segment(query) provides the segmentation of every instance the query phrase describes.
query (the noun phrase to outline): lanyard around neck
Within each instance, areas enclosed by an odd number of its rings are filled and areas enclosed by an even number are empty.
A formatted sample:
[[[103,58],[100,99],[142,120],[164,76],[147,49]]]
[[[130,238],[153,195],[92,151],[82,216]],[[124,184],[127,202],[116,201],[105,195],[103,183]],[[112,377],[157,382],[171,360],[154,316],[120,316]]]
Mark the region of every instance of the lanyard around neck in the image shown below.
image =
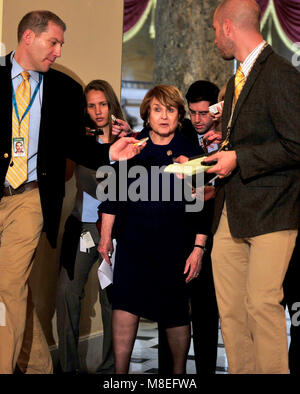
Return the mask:
[[[37,93],[39,90],[42,80],[43,77],[42,74],[39,74],[39,81],[36,87],[29,103],[21,119],[19,118],[19,114],[17,105],[15,93],[13,83],[12,81],[12,96],[13,104],[17,118],[19,125],[20,128],[21,123],[29,111],[36,97]]]

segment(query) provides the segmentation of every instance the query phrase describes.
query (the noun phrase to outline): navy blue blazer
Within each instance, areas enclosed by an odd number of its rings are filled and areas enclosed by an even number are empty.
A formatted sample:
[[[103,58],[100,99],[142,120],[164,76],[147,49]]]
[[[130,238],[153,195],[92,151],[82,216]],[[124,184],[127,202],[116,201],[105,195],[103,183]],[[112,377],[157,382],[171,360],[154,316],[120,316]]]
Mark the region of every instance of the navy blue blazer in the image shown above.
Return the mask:
[[[109,163],[108,152],[109,144],[99,144],[85,136],[83,114],[84,110],[82,87],[70,77],[56,70],[51,69],[43,75],[43,97],[37,159],[37,173],[44,223],[44,229],[51,245],[55,248],[58,231],[65,188],[65,177],[66,157],[78,163],[90,168],[96,169],[100,166]],[[0,60],[0,117],[1,121],[0,144],[0,199],[1,197],[6,174],[11,158],[12,116],[12,91],[10,54]]]

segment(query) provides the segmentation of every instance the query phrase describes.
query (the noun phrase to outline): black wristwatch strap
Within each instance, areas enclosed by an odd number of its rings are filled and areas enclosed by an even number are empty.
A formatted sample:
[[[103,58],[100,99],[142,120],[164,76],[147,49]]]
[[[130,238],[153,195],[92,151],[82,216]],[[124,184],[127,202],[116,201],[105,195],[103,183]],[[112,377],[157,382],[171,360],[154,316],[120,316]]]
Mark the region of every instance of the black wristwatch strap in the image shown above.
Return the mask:
[[[204,253],[207,249],[206,250],[205,246],[197,244],[195,244],[194,247],[197,247],[203,249]]]

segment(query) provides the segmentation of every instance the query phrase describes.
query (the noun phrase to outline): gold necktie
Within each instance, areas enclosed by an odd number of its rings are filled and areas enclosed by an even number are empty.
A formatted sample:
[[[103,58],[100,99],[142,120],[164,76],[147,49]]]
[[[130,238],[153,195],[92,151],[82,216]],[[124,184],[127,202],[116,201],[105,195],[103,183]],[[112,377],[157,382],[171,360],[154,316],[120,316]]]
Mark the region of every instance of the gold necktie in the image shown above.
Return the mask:
[[[18,109],[19,121],[17,117],[14,107],[12,113],[12,159],[6,175],[6,179],[15,190],[18,187],[27,180],[27,171],[28,149],[29,123],[29,110],[19,126],[19,122],[22,118],[30,102],[30,96],[31,96],[29,79],[30,73],[24,71],[21,73],[23,80],[18,87],[15,93],[16,103]],[[14,151],[15,147],[13,142],[15,138],[22,138],[25,154],[22,156],[16,156]]]
[[[241,66],[239,66],[236,72],[235,79],[235,88],[234,101],[234,105],[235,105],[237,101],[241,91],[245,83],[245,77],[241,68]]]

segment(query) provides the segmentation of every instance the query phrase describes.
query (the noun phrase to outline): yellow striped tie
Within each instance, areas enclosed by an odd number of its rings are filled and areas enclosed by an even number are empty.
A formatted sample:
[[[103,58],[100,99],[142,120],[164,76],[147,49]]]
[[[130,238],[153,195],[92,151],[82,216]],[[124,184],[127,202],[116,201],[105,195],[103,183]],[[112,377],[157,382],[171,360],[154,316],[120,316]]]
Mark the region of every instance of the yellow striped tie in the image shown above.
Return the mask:
[[[20,126],[14,107],[13,106],[12,117],[12,138],[16,138],[21,137],[24,139],[24,147],[25,155],[18,157],[14,157],[14,145],[12,141],[12,160],[9,167],[6,175],[6,179],[14,189],[15,189],[25,182],[27,179],[28,142],[29,130],[29,110],[28,112],[22,121]],[[15,94],[19,117],[20,121],[30,102],[30,97],[31,95],[29,79],[30,75],[28,72],[23,71],[21,74],[24,80],[19,84]]]
[[[239,66],[236,72],[235,79],[235,90],[234,101],[234,105],[235,105],[237,101],[241,91],[245,83],[245,77],[241,68],[241,66]]]

